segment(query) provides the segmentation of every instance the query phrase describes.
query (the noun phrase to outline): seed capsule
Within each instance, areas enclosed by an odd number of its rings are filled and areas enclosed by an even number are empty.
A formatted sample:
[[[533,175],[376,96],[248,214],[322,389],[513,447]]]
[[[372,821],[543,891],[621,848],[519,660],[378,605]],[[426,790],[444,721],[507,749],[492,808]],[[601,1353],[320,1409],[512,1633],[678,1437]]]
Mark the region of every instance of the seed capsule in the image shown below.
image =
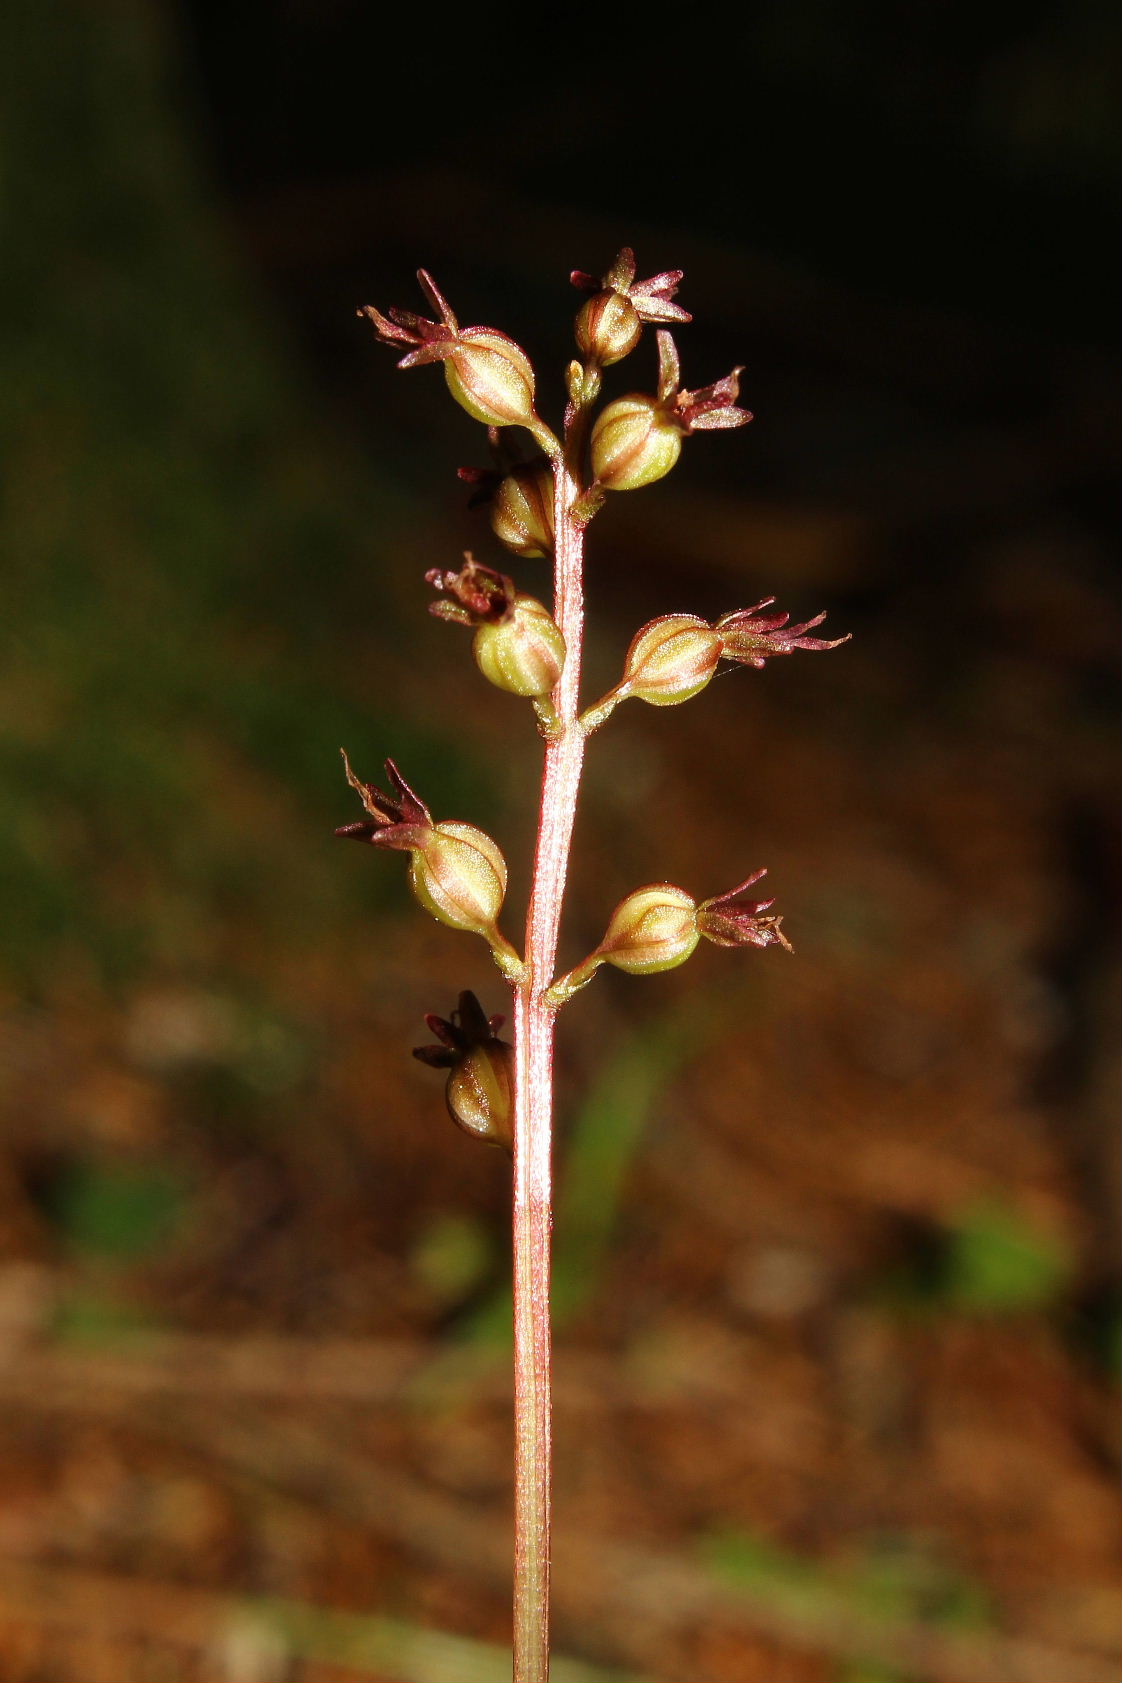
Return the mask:
[[[511,1149],[514,1075],[514,1055],[512,1047],[498,1040],[469,1050],[449,1076],[445,1094],[450,1116],[464,1131],[483,1141]]]
[[[658,399],[639,394],[631,394],[607,405],[594,424],[591,441],[592,464],[596,479],[606,490],[622,490],[640,488],[661,478],[675,466],[681,450],[681,430],[668,417]]]
[[[529,596],[518,594],[515,598],[507,618],[497,623],[484,623],[477,628],[473,642],[473,654],[480,671],[497,687],[521,696],[538,697],[550,694],[560,678],[566,653],[564,637],[549,612],[541,602]]]
[[[672,469],[681,453],[681,433],[672,421],[668,421],[657,399],[636,392],[630,397],[621,397],[601,411],[592,430],[592,470],[599,483],[610,491],[639,491],[639,486],[651,485]]]
[[[626,656],[621,692],[658,706],[674,705],[691,698],[707,685],[716,670],[722,655],[722,639],[706,621],[696,616],[680,614],[665,616],[650,623],[636,634]]]
[[[534,404],[535,381],[532,366],[527,356],[515,342],[499,331],[485,328],[468,328],[461,331],[444,364],[446,382],[452,394],[468,413],[483,423],[500,427],[515,424],[527,425],[535,419]]]
[[[425,845],[412,852],[409,869],[410,886],[417,900],[431,915],[449,926],[493,938],[506,889],[507,871],[505,860],[497,844],[483,832],[470,824],[453,821],[435,825]]]
[[[585,358],[605,366],[610,366],[626,357],[638,345],[642,332],[642,321],[627,295],[607,288],[586,301],[577,315],[575,327],[576,341]]]
[[[509,550],[526,559],[552,554],[554,540],[553,492],[554,486],[552,471],[545,465],[524,464],[515,467],[497,485],[491,506],[491,526],[496,536]]]
[[[671,884],[654,884],[634,890],[616,907],[597,952],[600,959],[631,974],[649,974],[676,967],[690,957],[700,938],[696,921],[697,903],[683,890]]]

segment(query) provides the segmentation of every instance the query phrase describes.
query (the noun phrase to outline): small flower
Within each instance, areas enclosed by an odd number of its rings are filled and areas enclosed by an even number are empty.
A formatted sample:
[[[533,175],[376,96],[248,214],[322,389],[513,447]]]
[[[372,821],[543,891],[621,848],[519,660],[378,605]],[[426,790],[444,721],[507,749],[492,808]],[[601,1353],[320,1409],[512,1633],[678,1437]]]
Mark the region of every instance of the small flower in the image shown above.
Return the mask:
[[[781,917],[768,914],[774,900],[742,901],[737,897],[767,874],[761,868],[728,893],[698,903],[683,889],[668,883],[651,884],[631,892],[615,909],[601,942],[579,965],[550,987],[545,996],[548,1004],[559,1007],[589,982],[604,962],[632,974],[652,974],[680,966],[692,955],[702,937],[722,947],[754,946],[761,948],[776,945],[793,950],[781,930]]]
[[[497,485],[491,503],[491,529],[505,547],[525,559],[551,555],[554,547],[554,476],[547,462],[542,458],[536,462],[516,465]]]
[[[751,608],[726,614],[713,625],[696,616],[681,614],[662,616],[639,629],[627,652],[622,680],[580,717],[586,734],[598,728],[622,700],[633,697],[658,706],[675,705],[693,697],[710,682],[722,659],[763,669],[767,659],[799,649],[813,651],[834,649],[849,640],[849,635],[831,640],[805,635],[824,621],[825,612],[800,625],[788,625],[788,613],[756,617],[776,600],[769,597]]]
[[[636,262],[633,250],[626,246],[620,251],[609,269],[599,281],[587,273],[575,270],[570,276],[572,284],[580,290],[595,294],[604,291],[610,291],[630,302],[642,322],[688,322],[693,318],[684,308],[672,302],[683,277],[681,270],[663,272],[644,281],[635,281]]]
[[[688,322],[692,319],[688,312],[672,301],[682,277],[682,271],[668,271],[641,282],[636,281],[636,264],[633,251],[625,246],[599,282],[583,271],[572,271],[571,280],[576,287],[592,294],[578,314],[575,331],[577,343],[588,363],[608,367],[630,354],[640,340],[643,322]]]
[[[670,332],[660,331],[658,335],[660,367],[658,394],[660,401],[677,423],[684,435],[703,430],[728,429],[745,425],[753,419],[751,412],[735,406],[739,391],[739,378],[742,368],[737,367],[721,380],[695,391],[680,389],[680,366],[677,350]]]
[[[474,1137],[511,1151],[514,1078],[514,1048],[497,1037],[505,1019],[501,1014],[487,1017],[473,992],[466,990],[459,994],[458,1007],[447,1020],[428,1013],[424,1022],[440,1044],[414,1048],[413,1056],[431,1067],[449,1070],[445,1096],[450,1114],[458,1126]]]
[[[658,331],[660,371],[657,395],[631,394],[607,405],[594,424],[591,440],[592,464],[598,485],[609,491],[639,488],[664,476],[677,463],[683,438],[695,432],[738,427],[752,420],[751,413],[736,406],[741,368],[709,386],[691,392],[680,388],[679,358],[671,334]]]
[[[672,470],[680,455],[682,432],[656,399],[640,394],[632,394],[607,404],[594,423],[591,439],[592,464],[597,485],[607,490],[636,489],[655,482]]]
[[[512,580],[493,569],[477,563],[470,552],[465,552],[465,566],[456,572],[433,569],[425,574],[426,583],[447,596],[429,603],[429,611],[437,617],[473,626],[500,622],[509,617],[517,594]]]
[[[565,659],[565,641],[547,608],[538,600],[516,590],[511,579],[479,564],[468,554],[460,573],[429,571],[427,581],[450,598],[430,603],[430,611],[441,617],[476,627],[472,653],[481,672],[493,685],[509,692],[534,699],[548,696],[559,680]]]
[[[370,305],[358,311],[372,322],[382,343],[411,347],[397,365],[403,369],[438,361],[444,362],[445,379],[453,396],[474,418],[492,426],[522,425],[555,443],[534,410],[535,379],[532,366],[524,351],[504,333],[485,327],[462,328],[429,273],[420,269],[417,276],[421,287],[440,319],[434,321],[394,307],[385,316]]]
[[[769,657],[791,653],[796,650],[819,651],[839,647],[850,639],[851,634],[831,640],[805,635],[826,620],[825,611],[800,625],[788,625],[789,613],[783,612],[759,617],[761,610],[772,605],[776,598],[768,597],[751,608],[724,615],[714,627],[722,642],[722,658],[762,669]]]
[[[738,897],[767,874],[765,869],[760,869],[736,887],[719,896],[708,899],[698,906],[696,922],[699,934],[718,946],[726,947],[749,946],[764,947],[778,945],[789,951],[793,950],[781,929],[781,917],[773,915],[764,915],[774,903],[773,899],[740,901]]]
[[[409,883],[416,900],[435,918],[451,927],[479,934],[487,940],[501,969],[512,975],[522,968],[520,959],[496,927],[505,894],[507,871],[505,860],[495,841],[474,826],[456,821],[433,823],[430,812],[405,782],[392,761],[386,760],[386,773],[395,794],[389,795],[355,777],[344,751],[343,756],[347,779],[362,799],[371,819],[338,828],[335,834],[410,854]]]

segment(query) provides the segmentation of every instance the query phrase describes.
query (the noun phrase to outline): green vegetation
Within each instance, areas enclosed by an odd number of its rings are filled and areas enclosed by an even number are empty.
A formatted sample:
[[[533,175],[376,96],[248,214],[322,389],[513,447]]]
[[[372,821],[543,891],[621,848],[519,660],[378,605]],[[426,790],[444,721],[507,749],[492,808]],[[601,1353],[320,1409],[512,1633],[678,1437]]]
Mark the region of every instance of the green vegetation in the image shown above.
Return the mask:
[[[48,1201],[49,1212],[67,1244],[77,1251],[117,1262],[131,1262],[163,1246],[188,1205],[189,1190],[185,1183],[161,1168],[83,1163],[74,1165],[53,1184]]]

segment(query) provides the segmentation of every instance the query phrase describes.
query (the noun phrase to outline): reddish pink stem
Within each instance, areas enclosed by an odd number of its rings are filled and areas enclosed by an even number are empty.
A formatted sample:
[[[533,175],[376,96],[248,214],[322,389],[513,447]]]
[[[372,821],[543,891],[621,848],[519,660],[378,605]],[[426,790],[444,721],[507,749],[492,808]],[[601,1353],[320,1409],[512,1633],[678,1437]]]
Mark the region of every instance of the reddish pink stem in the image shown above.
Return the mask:
[[[563,728],[545,750],[538,834],[526,933],[526,978],[515,990],[514,1024],[516,1053],[513,1230],[515,1449],[514,1683],[547,1683],[549,1672],[549,1613],[551,1489],[551,1347],[550,1298],[552,1067],[555,1011],[542,998],[554,975],[559,927],[585,740],[576,722],[583,634],[583,531],[575,526],[569,513],[577,487],[566,466],[558,462],[555,477],[555,616],[566,641],[566,661],[553,701]]]

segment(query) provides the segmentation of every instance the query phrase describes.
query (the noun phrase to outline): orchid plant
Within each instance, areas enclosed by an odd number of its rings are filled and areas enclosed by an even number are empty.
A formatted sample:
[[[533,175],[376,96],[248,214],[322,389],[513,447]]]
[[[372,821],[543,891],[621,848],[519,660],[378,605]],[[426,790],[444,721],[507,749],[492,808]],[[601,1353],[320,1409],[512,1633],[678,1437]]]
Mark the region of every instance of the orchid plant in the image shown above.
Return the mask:
[[[709,621],[677,612],[642,626],[629,645],[618,684],[582,711],[579,698],[583,629],[583,556],[587,528],[610,494],[651,485],[675,467],[684,440],[701,431],[742,427],[753,417],[738,405],[740,368],[700,390],[682,389],[677,348],[669,328],[692,319],[676,300],[680,270],[639,281],[633,252],[625,247],[600,280],[577,270],[570,279],[587,296],[575,320],[577,357],[568,364],[564,426],[558,436],[537,413],[535,370],[523,349],[491,327],[462,327],[429,273],[417,276],[436,319],[402,309],[364,310],[380,341],[403,350],[401,369],[439,362],[454,399],[489,432],[495,467],[461,469],[500,544],[517,557],[550,556],[554,571],[553,610],[468,553],[458,570],[430,570],[431,613],[471,629],[475,664],[490,683],[530,702],[545,748],[531,893],[522,951],[498,929],[507,881],[507,864],[496,842],[469,822],[437,820],[391,760],[386,762],[387,792],[357,778],[344,754],[345,772],[367,815],[336,832],[408,856],[411,891],[433,918],[483,937],[513,994],[513,1038],[500,1039],[503,1016],[487,1015],[473,994],[464,990],[449,1019],[425,1018],[437,1044],[417,1048],[416,1057],[448,1072],[446,1094],[450,1115],[467,1133],[512,1153],[515,1451],[514,1683],[545,1683],[548,1677],[551,1467],[550,1231],[554,1029],[557,1013],[603,964],[641,976],[685,963],[702,938],[723,947],[790,948],[770,898],[755,898],[761,868],[736,887],[699,901],[679,886],[661,882],[636,888],[616,907],[596,948],[565,974],[557,977],[555,957],[586,741],[629,698],[660,707],[683,703],[704,688],[724,661],[760,668],[772,657],[839,646],[813,634],[825,615],[794,626],[771,598]],[[658,374],[655,393],[631,392],[597,408],[604,370],[634,352],[648,323],[657,328]],[[534,453],[522,458],[507,442],[514,428],[530,435]]]

